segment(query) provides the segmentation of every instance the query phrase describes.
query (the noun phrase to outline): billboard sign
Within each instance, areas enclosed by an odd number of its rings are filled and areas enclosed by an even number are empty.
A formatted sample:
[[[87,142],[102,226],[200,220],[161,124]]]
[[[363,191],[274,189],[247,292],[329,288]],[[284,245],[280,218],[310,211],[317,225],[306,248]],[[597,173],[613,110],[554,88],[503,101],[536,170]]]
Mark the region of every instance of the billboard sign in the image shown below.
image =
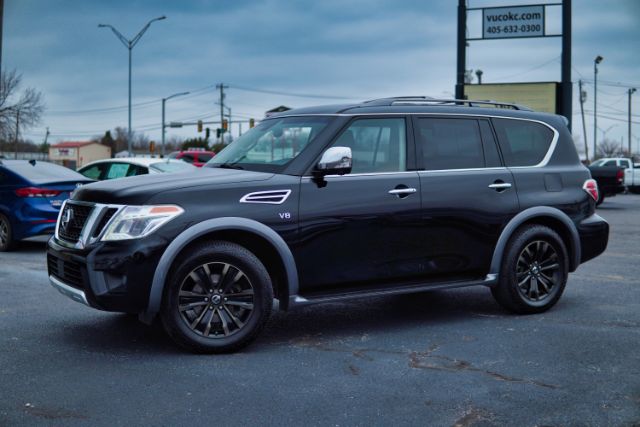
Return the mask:
[[[472,100],[490,100],[494,101],[518,104],[529,107],[536,111],[551,113],[558,113],[558,88],[559,84],[556,82],[534,82],[530,83],[511,83],[489,84],[481,84],[465,85],[464,89],[467,99]]]
[[[530,5],[528,6],[520,6],[498,7],[482,8],[483,23],[482,28],[482,39],[488,39],[521,38],[532,37],[545,37],[545,5]]]

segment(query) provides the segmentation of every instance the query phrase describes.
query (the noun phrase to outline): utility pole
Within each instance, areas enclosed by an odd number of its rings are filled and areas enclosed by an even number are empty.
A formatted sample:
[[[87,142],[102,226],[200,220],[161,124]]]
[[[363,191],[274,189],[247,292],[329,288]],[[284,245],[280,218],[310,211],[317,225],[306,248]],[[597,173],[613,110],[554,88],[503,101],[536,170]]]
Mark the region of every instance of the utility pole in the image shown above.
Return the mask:
[[[602,56],[598,55],[594,60],[594,159],[597,155],[597,84],[598,64],[603,60]]]
[[[572,37],[571,14],[572,13],[571,0],[562,0],[562,43],[561,66],[561,98],[560,113],[567,118],[569,130],[571,130],[573,121],[572,114],[572,98],[571,65],[571,43]]]
[[[632,134],[631,129],[632,125],[631,120],[632,98],[632,93],[636,92],[636,88],[629,88],[628,91],[628,148],[629,156],[633,155],[632,154],[632,145],[631,138]]]
[[[15,142],[15,153],[14,157],[17,161],[18,157],[18,153],[19,133],[19,125],[20,115],[20,111],[18,108],[16,115],[16,123]]]
[[[3,23],[3,18],[4,0],[0,0],[0,72],[2,69],[2,43]]]
[[[466,68],[466,0],[458,0],[458,14],[457,18],[458,23],[457,32],[457,70],[456,75],[455,98],[458,99],[464,99],[465,70]]]
[[[583,135],[585,150],[585,156],[587,164],[589,163],[589,152],[587,138],[586,126],[584,112],[584,102],[586,102],[586,95],[587,97],[586,91],[583,91],[582,86],[582,80],[579,80],[579,88],[580,102],[582,121],[583,131]]]
[[[221,131],[220,135],[221,141],[219,142],[224,142],[224,129],[222,128],[222,124],[224,120],[224,100],[225,96],[224,93],[224,89],[228,88],[229,86],[222,83],[216,85],[216,89],[219,89],[220,93],[220,127],[222,131]]]

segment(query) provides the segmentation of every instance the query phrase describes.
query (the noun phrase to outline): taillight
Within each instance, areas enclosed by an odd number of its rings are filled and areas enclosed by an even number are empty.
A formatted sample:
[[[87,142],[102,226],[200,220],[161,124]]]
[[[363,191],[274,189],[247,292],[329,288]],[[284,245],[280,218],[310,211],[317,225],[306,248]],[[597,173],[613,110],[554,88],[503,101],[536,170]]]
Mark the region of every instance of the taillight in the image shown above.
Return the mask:
[[[624,182],[624,170],[621,169],[617,171],[616,178],[617,182],[620,184]]]
[[[587,179],[584,184],[582,188],[595,200],[593,201],[597,201],[599,197],[599,192],[598,188],[597,183],[594,179]]]
[[[32,198],[45,198],[58,196],[62,191],[41,188],[31,187],[26,187],[15,190],[15,194],[19,197]]]

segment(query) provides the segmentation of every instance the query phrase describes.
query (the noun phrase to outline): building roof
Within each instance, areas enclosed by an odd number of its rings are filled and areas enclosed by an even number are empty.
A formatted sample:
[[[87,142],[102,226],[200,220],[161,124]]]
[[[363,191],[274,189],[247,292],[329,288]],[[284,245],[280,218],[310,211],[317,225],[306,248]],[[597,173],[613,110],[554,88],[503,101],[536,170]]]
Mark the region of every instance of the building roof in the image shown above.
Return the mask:
[[[69,141],[65,142],[62,142],[52,145],[52,147],[59,148],[76,148],[92,144],[99,144],[98,142],[92,141]]]

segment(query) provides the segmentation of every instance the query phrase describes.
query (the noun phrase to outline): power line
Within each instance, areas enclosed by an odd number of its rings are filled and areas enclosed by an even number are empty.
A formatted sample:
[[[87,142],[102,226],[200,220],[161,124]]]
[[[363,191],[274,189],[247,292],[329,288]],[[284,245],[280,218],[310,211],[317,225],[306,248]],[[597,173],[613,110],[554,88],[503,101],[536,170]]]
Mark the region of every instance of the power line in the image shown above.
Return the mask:
[[[345,100],[353,100],[357,98],[341,96],[317,95],[318,94],[306,94],[287,92],[264,89],[248,87],[239,85],[229,84],[229,87],[235,89],[245,91],[277,95],[287,96],[292,97],[309,98],[322,99]]]
[[[560,59],[560,55],[555,57],[545,62],[535,66],[525,71],[520,72],[506,76],[496,77],[494,80],[498,81],[515,77],[526,74],[532,71],[534,71]]]

